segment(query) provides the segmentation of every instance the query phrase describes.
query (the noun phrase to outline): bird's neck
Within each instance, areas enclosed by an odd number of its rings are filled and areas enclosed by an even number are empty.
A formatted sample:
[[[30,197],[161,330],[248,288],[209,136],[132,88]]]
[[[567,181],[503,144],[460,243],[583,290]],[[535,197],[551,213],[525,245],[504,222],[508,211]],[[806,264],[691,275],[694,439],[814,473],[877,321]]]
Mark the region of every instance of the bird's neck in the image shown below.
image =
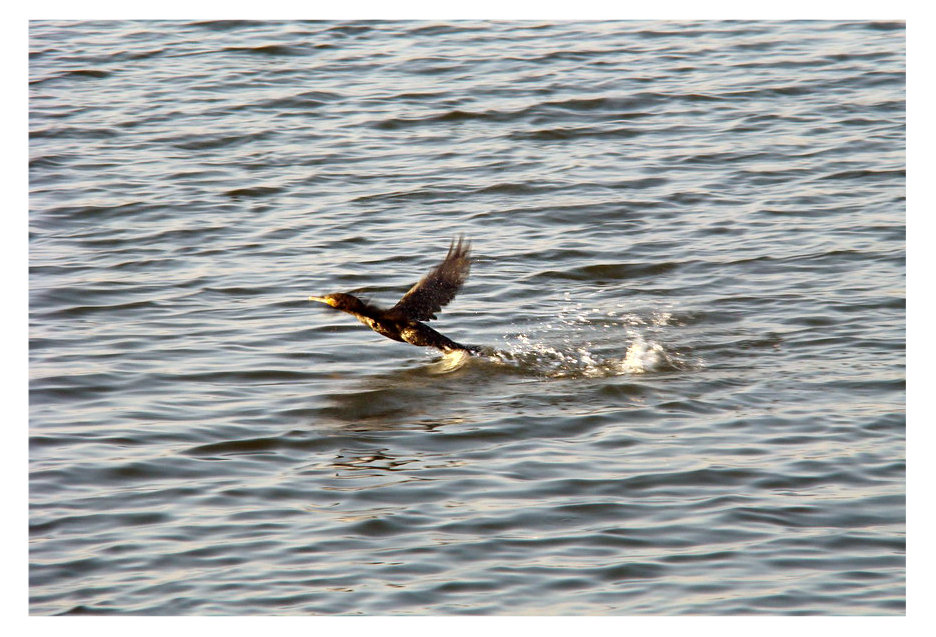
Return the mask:
[[[356,307],[343,310],[359,318],[362,317],[374,319],[380,318],[385,312],[385,311],[378,307],[365,302],[358,299],[359,303]]]

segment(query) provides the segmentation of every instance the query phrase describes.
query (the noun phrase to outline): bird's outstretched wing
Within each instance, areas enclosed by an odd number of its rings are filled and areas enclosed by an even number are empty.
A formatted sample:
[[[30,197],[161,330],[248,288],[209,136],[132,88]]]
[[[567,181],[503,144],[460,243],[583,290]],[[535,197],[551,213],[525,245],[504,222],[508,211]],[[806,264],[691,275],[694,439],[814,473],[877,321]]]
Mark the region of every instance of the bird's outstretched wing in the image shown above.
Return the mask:
[[[453,238],[447,255],[444,260],[412,287],[388,313],[398,313],[412,320],[425,321],[436,319],[435,313],[452,300],[468,277],[470,266],[470,242],[466,242],[460,235],[457,244]]]

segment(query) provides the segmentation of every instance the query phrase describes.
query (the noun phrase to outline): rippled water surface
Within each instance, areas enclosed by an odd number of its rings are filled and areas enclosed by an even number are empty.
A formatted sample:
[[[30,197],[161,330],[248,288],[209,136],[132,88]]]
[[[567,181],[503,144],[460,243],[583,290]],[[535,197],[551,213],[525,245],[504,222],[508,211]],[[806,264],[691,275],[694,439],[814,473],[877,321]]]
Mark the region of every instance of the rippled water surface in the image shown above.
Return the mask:
[[[905,606],[905,61],[903,24],[818,22],[587,23],[329,23],[33,22],[30,26],[30,598],[31,613],[220,614],[903,614]],[[461,232],[473,241],[472,277],[432,326],[457,341],[489,346],[485,356],[458,358],[384,339],[346,316],[305,300],[309,295],[350,290],[389,305],[443,256],[451,238]]]

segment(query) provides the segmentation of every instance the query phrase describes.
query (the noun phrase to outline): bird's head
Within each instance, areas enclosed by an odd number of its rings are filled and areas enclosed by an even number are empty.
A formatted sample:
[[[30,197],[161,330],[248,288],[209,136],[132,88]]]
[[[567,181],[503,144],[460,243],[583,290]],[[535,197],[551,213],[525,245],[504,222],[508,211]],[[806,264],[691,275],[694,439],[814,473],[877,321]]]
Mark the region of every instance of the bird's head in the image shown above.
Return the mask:
[[[351,295],[343,293],[336,293],[323,296],[312,296],[308,297],[308,301],[313,301],[320,302],[342,311],[351,312],[359,312],[363,309],[364,305],[359,299]]]

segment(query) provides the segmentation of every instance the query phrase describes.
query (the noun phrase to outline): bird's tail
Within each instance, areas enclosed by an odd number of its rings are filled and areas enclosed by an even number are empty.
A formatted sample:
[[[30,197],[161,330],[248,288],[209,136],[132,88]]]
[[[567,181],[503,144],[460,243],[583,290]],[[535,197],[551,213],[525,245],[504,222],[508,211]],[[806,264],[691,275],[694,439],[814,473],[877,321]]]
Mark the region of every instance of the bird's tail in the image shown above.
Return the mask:
[[[479,355],[483,353],[484,349],[482,346],[476,345],[464,345],[453,342],[451,342],[451,346],[440,348],[443,352],[447,354],[451,352],[464,351],[472,355]]]

